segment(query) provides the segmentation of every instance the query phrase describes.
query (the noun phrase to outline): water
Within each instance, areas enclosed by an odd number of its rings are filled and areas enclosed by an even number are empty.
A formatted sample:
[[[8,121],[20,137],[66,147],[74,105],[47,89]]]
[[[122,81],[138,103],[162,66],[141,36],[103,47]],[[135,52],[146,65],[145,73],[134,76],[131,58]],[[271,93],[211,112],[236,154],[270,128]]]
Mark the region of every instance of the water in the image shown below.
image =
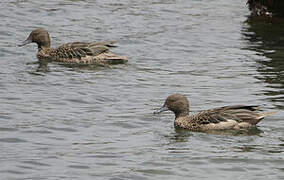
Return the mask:
[[[284,63],[284,24],[255,22],[249,21],[246,1],[224,0],[170,0],[140,1],[122,0],[118,1],[64,0],[60,1],[12,0],[1,0],[0,5],[0,110],[0,179],[18,180],[27,179],[53,180],[58,179],[107,179],[111,180],[128,179],[219,179],[284,179],[284,123],[283,118]],[[161,106],[167,96],[176,92],[183,93],[190,99],[192,113],[218,106],[238,104],[259,104],[267,111],[278,111],[278,113],[263,120],[255,130],[247,134],[210,134],[175,130],[173,126],[174,116],[171,112],[153,116],[153,110]],[[37,45],[17,47],[28,35],[36,27],[46,28],[51,35],[53,48],[65,42],[80,41],[116,40],[120,46],[112,51],[130,57],[129,64],[110,67],[83,68],[63,66],[55,63],[49,63],[47,67],[39,65],[36,58]]]

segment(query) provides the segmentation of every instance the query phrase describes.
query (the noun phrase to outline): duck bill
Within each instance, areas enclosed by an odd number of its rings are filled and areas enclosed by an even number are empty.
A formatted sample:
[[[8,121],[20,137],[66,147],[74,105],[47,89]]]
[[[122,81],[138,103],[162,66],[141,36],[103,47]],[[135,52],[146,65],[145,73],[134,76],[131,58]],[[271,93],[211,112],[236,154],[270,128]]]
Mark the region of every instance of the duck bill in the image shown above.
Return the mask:
[[[165,106],[163,106],[157,110],[153,112],[155,113],[153,114],[158,114],[162,112],[170,110],[166,107],[168,106],[163,105]]]
[[[32,43],[32,40],[28,39],[27,38],[26,40],[17,46],[21,47],[24,46],[27,44]]]

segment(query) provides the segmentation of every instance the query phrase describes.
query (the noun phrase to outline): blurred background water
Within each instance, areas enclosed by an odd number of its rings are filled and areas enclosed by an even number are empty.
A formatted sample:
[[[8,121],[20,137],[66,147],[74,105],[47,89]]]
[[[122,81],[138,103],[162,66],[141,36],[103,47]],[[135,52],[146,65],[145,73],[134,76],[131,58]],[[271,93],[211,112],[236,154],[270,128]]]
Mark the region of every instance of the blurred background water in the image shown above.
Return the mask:
[[[245,5],[246,1],[224,0],[162,0],[146,1],[120,0],[116,1],[100,0],[52,0],[48,1],[26,0],[1,0],[0,5],[0,116],[0,179],[6,180],[31,179],[51,180],[60,179],[108,179],[112,180],[129,179],[229,179],[284,179],[284,111],[284,24],[252,21],[248,18],[249,12]],[[245,134],[210,134],[175,130],[173,125],[174,117],[172,113],[153,115],[153,110],[161,106],[167,96],[176,92],[184,94],[190,99],[192,113],[209,108],[226,105],[240,104],[261,105],[266,111],[278,111],[278,113],[263,120],[255,131]],[[49,63],[47,67],[43,67],[37,62],[36,55],[37,48],[35,44],[19,48],[17,44],[25,40],[30,32],[39,26],[49,30],[53,48],[65,42],[80,41],[117,40],[119,46],[112,51],[129,57],[129,64],[109,67],[83,68],[63,66],[55,63]]]

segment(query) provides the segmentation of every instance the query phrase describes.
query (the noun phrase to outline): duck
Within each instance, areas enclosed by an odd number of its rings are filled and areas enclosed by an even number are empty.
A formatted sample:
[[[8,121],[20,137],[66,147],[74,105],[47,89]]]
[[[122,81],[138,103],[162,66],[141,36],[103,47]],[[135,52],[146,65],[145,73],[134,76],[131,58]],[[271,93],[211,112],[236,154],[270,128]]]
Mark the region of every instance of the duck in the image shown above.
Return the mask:
[[[221,130],[234,130],[247,129],[254,126],[262,120],[266,116],[274,114],[276,112],[260,112],[259,106],[249,105],[238,105],[226,106],[205,110],[202,111],[194,115],[190,115],[189,110],[189,102],[185,95],[177,93],[167,97],[163,106],[154,112],[154,114],[158,114],[165,111],[172,111],[175,115],[174,126],[178,128],[185,129],[193,131],[198,131]]]
[[[24,42],[19,45],[20,47],[32,43],[36,43],[38,46],[37,59],[45,61],[53,61],[72,64],[88,64],[86,65],[95,64],[99,64],[103,65],[108,64],[121,64],[128,62],[127,57],[123,56],[117,55],[109,51],[110,46],[115,48],[114,41],[109,41],[89,42],[91,43],[85,42],[72,42],[63,44],[56,48],[51,48],[50,37],[48,32],[43,28],[37,28],[30,33],[28,37]]]

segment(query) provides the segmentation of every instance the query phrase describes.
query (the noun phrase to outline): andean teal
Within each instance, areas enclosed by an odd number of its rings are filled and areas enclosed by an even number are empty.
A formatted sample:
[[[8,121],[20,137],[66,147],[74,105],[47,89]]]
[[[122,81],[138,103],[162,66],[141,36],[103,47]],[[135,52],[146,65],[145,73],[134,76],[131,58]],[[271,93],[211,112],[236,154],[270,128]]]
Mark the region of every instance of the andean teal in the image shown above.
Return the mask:
[[[35,43],[38,45],[38,49],[37,56],[39,60],[44,60],[61,62],[75,64],[112,64],[127,63],[127,57],[117,55],[109,51],[109,47],[114,47],[114,41],[103,41],[90,43],[82,42],[75,42],[63,44],[56,48],[50,48],[50,38],[49,34],[44,28],[39,28],[32,31],[27,39],[19,46],[23,46],[30,43]]]
[[[240,105],[231,106],[227,106],[206,110],[194,115],[189,115],[189,102],[185,96],[181,94],[175,94],[168,96],[162,108],[154,113],[158,113],[169,110],[175,113],[175,119],[174,123],[175,127],[177,127],[194,131],[220,130],[231,129],[239,129],[248,128],[256,125],[262,119],[267,116],[276,113],[274,112],[260,112],[258,106]]]

